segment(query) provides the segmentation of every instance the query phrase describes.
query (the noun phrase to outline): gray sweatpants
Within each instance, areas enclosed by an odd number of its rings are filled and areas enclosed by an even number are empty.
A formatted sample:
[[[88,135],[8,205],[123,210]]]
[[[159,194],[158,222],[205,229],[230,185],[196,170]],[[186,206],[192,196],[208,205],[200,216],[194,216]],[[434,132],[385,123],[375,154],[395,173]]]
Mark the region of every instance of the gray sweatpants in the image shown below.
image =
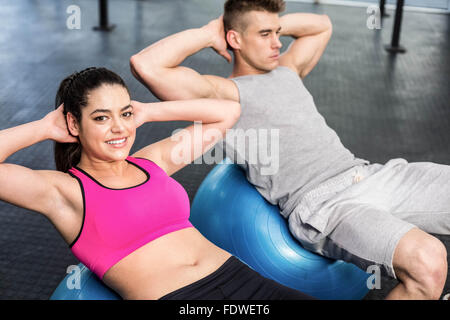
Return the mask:
[[[427,162],[408,163],[405,159],[397,158],[389,161],[385,164],[369,164],[357,166],[326,181],[307,193],[289,216],[289,227],[291,232],[307,249],[331,258],[350,262],[365,270],[371,265],[379,265],[384,273],[396,279],[392,263],[394,251],[400,239],[412,228],[417,227],[428,233],[443,234],[450,234],[450,166]]]

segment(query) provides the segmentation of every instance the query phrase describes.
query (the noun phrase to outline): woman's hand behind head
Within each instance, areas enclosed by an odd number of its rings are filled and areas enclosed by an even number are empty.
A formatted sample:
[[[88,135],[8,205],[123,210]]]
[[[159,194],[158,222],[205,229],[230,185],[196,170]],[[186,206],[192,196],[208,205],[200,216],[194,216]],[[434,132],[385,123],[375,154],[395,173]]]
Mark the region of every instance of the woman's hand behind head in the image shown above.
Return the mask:
[[[78,139],[70,134],[67,125],[66,117],[63,113],[64,107],[62,103],[58,108],[53,111],[49,113],[42,119],[44,122],[48,132],[48,137],[53,140],[57,142],[64,143],[73,143],[78,142]]]
[[[133,108],[133,113],[135,124],[136,124],[136,128],[140,127],[144,123],[149,121],[148,113],[151,103],[142,103],[137,101],[131,100],[131,105]]]

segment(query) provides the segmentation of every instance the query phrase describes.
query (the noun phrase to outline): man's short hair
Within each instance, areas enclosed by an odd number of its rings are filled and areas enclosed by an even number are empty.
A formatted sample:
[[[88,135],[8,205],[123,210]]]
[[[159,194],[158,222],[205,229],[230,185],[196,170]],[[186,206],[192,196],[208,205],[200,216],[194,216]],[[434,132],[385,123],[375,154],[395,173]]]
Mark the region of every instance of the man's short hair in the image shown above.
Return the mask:
[[[224,5],[224,13],[223,18],[225,33],[232,29],[240,32],[244,32],[247,27],[247,21],[243,18],[245,14],[251,11],[265,11],[273,13],[279,13],[285,10],[285,4],[284,0],[227,0]]]

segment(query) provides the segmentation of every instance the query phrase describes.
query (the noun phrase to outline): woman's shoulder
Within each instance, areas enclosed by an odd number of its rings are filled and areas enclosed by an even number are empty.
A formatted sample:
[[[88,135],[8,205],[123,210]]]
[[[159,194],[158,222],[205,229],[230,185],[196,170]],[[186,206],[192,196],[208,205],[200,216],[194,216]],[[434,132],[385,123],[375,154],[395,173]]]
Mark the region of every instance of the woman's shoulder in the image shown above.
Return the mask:
[[[61,191],[68,190],[72,190],[78,183],[76,179],[72,173],[68,172],[63,172],[55,170],[38,170],[39,174],[50,182],[55,186]]]
[[[69,173],[67,173],[55,170],[39,170],[39,174],[55,187],[53,189],[57,191],[52,194],[52,209],[48,212],[47,217],[61,234],[65,241],[69,243],[73,236],[79,230],[79,226],[83,219],[84,213],[83,188],[81,182]]]
[[[80,180],[76,178],[73,174],[59,171],[55,170],[40,170],[40,174],[46,179],[55,187],[56,192],[54,202],[55,200],[55,205],[59,210],[56,211],[65,212],[71,212],[82,211],[83,205],[83,193],[82,186]]]

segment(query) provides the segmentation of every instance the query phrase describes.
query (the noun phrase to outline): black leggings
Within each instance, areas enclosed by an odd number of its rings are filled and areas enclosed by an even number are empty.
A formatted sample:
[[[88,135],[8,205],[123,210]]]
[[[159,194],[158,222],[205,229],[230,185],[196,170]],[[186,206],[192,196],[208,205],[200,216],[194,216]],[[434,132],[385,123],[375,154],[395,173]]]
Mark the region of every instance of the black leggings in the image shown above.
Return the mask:
[[[211,274],[193,283],[172,292],[160,298],[160,300],[294,300],[315,299],[299,291],[298,291],[282,285],[272,280],[265,278],[242,262],[238,258],[231,256],[221,267]]]

